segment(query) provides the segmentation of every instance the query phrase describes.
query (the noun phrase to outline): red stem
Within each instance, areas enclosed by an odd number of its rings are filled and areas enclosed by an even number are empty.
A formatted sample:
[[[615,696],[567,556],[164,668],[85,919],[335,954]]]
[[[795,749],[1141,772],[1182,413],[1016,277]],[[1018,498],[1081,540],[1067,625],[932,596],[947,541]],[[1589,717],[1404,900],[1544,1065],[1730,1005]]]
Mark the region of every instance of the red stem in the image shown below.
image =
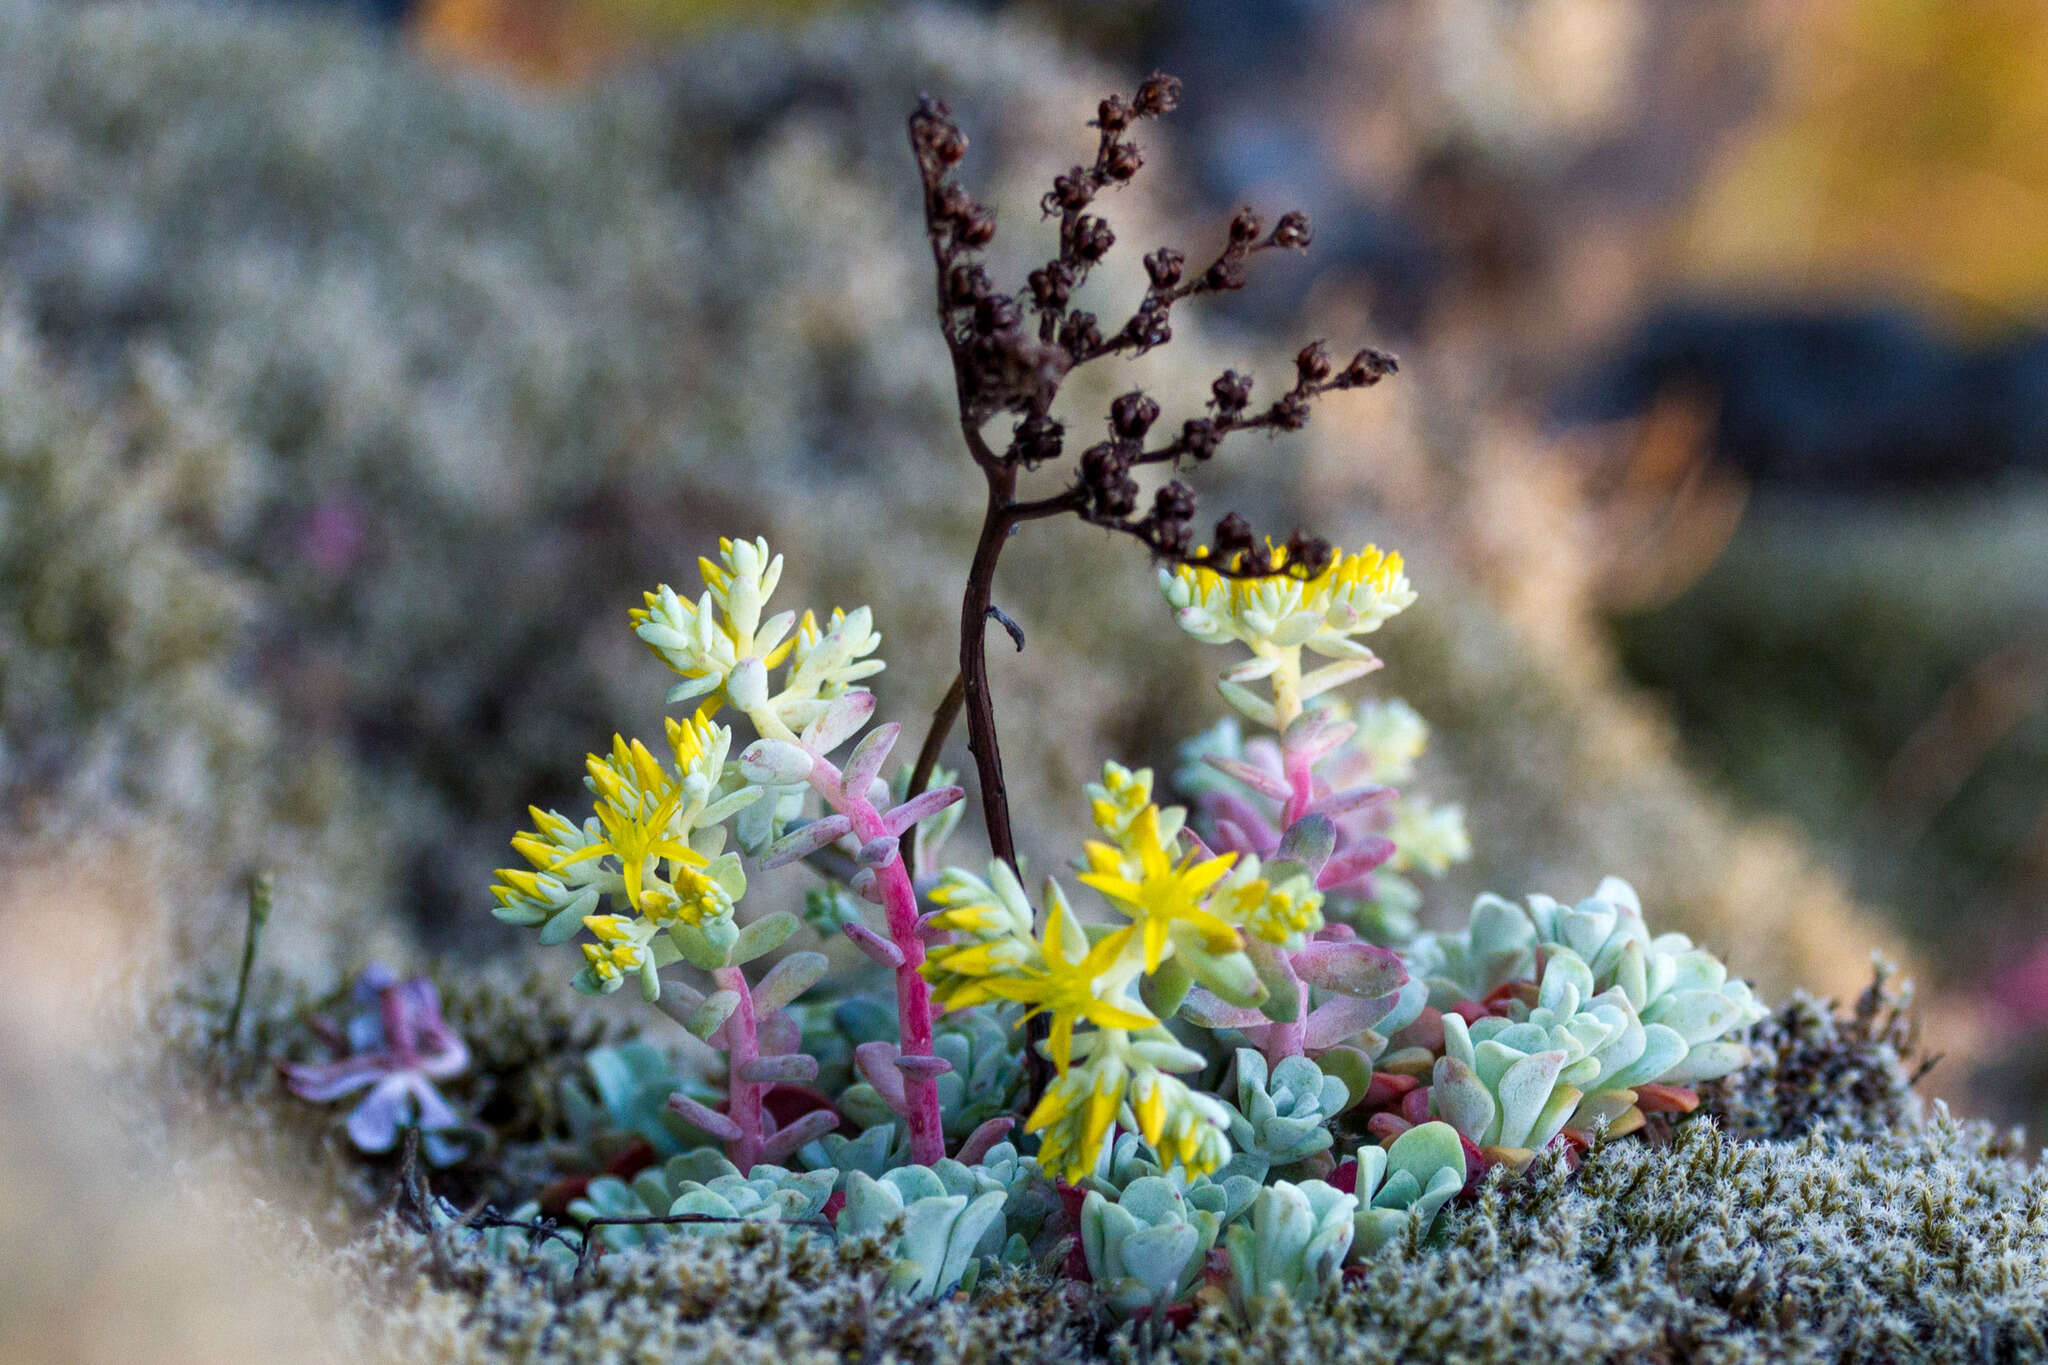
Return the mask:
[[[1308,1004],[1308,987],[1296,979],[1297,1003],[1294,1021],[1275,1024],[1267,1037],[1267,1045],[1264,1051],[1269,1064],[1277,1065],[1284,1058],[1303,1055]],[[1284,958],[1288,955],[1284,949],[1279,954]]]
[[[740,1137],[731,1144],[730,1157],[742,1173],[750,1172],[758,1162],[763,1142],[762,1101],[768,1086],[743,1080],[742,1071],[759,1057],[757,1026],[750,988],[742,968],[729,966],[714,969],[712,976],[719,988],[735,991],[740,1002],[723,1027],[728,1041],[729,1070],[727,1114],[740,1130]]]
[[[1283,768],[1291,792],[1284,805],[1281,826],[1283,833],[1305,814],[1314,798],[1312,764],[1307,755],[1282,744]],[[1297,1002],[1294,1021],[1277,1025],[1269,1038],[1267,1052],[1268,1062],[1275,1063],[1286,1057],[1303,1055],[1304,1049],[1306,1020],[1308,1009],[1308,987],[1296,980]],[[1279,955],[1284,959],[1287,955],[1283,948]]]
[[[900,854],[874,872],[882,892],[890,937],[903,959],[895,971],[901,1056],[934,1056],[933,1012],[929,987],[920,970],[927,953],[918,931],[918,904],[910,875]],[[945,1157],[945,1139],[935,1077],[903,1075],[912,1162],[928,1166]],[[888,833],[881,814],[864,795],[845,791],[839,770],[824,758],[816,758],[811,783],[831,807],[851,820],[855,834],[864,844]]]
[[[1314,798],[1312,765],[1307,755],[1291,749],[1283,749],[1283,767],[1290,789],[1290,795],[1285,804],[1281,824],[1282,833],[1306,813]]]

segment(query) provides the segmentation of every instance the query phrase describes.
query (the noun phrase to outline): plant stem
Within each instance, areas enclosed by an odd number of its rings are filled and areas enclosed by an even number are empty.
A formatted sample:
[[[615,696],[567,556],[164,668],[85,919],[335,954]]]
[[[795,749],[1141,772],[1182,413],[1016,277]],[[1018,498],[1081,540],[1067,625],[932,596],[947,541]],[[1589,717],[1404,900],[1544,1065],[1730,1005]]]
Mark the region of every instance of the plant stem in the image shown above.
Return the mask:
[[[985,827],[992,853],[1022,879],[1022,870],[1017,859],[992,697],[987,674],[985,642],[996,568],[1004,543],[1022,519],[1016,497],[1017,469],[990,457],[977,432],[962,424],[969,445],[986,476],[989,494],[983,525],[971,565],[962,604],[959,677],[969,730],[970,749],[975,759]],[[1027,1094],[1041,1094],[1052,1079],[1052,1068],[1039,1049],[1049,1032],[1046,1014],[1034,1015],[1026,1025],[1025,1059],[1029,1078]]]
[[[975,759],[986,830],[993,855],[1018,870],[986,660],[985,638],[997,561],[1014,523],[1013,507],[1017,473],[1007,465],[985,466],[990,496],[963,597],[961,617],[960,672],[971,750]]]
[[[898,855],[874,871],[881,890],[890,938],[902,958],[895,971],[901,1056],[929,1057],[934,1055],[934,1014],[929,987],[920,970],[927,953],[918,930],[919,909],[915,890],[899,844]],[[945,1157],[945,1141],[935,1076],[903,1076],[912,1161],[927,1166]],[[810,782],[830,809],[849,817],[856,837],[864,844],[888,834],[883,818],[865,794],[847,791],[838,767],[815,753]]]
[[[1313,799],[1313,765],[1307,755],[1287,745],[1283,736],[1281,743],[1283,769],[1291,792],[1283,808],[1281,828],[1283,833],[1305,814]],[[1293,981],[1297,995],[1294,1020],[1278,1025],[1270,1036],[1267,1051],[1268,1062],[1276,1064],[1285,1057],[1303,1055],[1309,994],[1307,986],[1295,977],[1290,965],[1286,975]],[[1275,674],[1276,711],[1282,698],[1291,703],[1292,714],[1283,719],[1283,725],[1299,714],[1301,707],[1296,695],[1299,677],[1298,651],[1291,651],[1290,658]],[[1290,955],[1283,948],[1278,954],[1285,962]]]
[[[1265,1053],[1268,1063],[1276,1065],[1285,1058],[1303,1055],[1308,1005],[1308,987],[1297,979],[1294,984],[1297,995],[1295,1017],[1291,1022],[1276,1023],[1268,1037]],[[1281,956],[1287,956],[1285,950],[1281,950]]]
[[[1313,779],[1310,760],[1304,755],[1283,747],[1283,767],[1290,789],[1290,795],[1284,806],[1281,826],[1283,833],[1306,813],[1313,800]]]
[[[1300,660],[1300,646],[1280,650],[1280,662],[1270,679],[1276,720],[1274,728],[1283,735],[1287,729],[1302,712],[1303,706],[1300,696],[1301,669]],[[1271,657],[1270,650],[1261,650],[1267,657]]]
[[[903,958],[895,973],[901,1055],[927,1057],[934,1055],[933,1016],[929,985],[920,972],[926,953],[919,933],[917,900],[908,870],[900,855],[875,871],[882,892],[890,937]],[[927,1166],[945,1157],[945,1139],[935,1077],[905,1074],[903,1078],[912,1162]],[[864,842],[887,833],[880,815],[864,797],[849,797],[842,811],[852,819],[856,835]]]
[[[248,903],[245,937],[234,999],[225,1027],[225,1041],[231,1049],[235,1045],[245,1004],[250,979],[260,940],[272,910],[273,898],[271,878],[267,872],[257,871],[249,876],[247,897]]]
[[[744,1079],[743,1071],[760,1057],[757,1027],[750,987],[742,967],[728,966],[715,969],[711,975],[719,988],[736,992],[740,1002],[724,1025],[729,1060],[727,1113],[741,1133],[732,1145],[731,1159],[744,1175],[758,1163],[763,1140],[762,1102],[767,1086]]]

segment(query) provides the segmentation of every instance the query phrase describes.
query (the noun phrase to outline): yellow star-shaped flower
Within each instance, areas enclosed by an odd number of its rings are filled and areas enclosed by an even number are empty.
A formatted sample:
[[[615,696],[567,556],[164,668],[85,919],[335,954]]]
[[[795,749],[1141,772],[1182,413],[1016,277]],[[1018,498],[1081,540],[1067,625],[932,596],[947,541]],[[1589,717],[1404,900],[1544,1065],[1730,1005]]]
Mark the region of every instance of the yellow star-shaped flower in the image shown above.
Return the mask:
[[[1149,804],[1132,824],[1124,849],[1093,841],[1086,845],[1090,870],[1079,879],[1108,898],[1119,911],[1134,919],[1143,933],[1145,971],[1158,970],[1174,923],[1187,923],[1200,933],[1212,951],[1228,951],[1237,945],[1236,929],[1201,905],[1203,898],[1234,867],[1236,853],[1205,859],[1192,852],[1176,864],[1172,845],[1161,838],[1158,806]],[[1137,876],[1131,876],[1131,858],[1137,859]]]
[[[606,837],[552,863],[546,870],[551,872],[576,862],[612,854],[620,860],[628,901],[637,912],[642,906],[646,862],[660,856],[687,867],[701,867],[709,861],[678,836],[673,828],[684,794],[649,751],[637,740],[629,743],[616,735],[611,757],[589,756],[587,764],[591,785],[597,797],[596,812]]]
[[[1082,1020],[1107,1028],[1142,1029],[1156,1025],[1156,1019],[1103,997],[1102,992],[1120,990],[1122,973],[1115,972],[1134,931],[1122,930],[1087,948],[1085,934],[1061,904],[1049,907],[1044,934],[1039,944],[1042,964],[1017,964],[1014,973],[986,977],[969,990],[957,992],[948,1005],[955,1008],[987,999],[1000,999],[1029,1004],[1025,1019],[1044,1012],[1052,1016],[1047,1041],[1048,1053],[1063,1076],[1071,1064],[1074,1027]],[[946,962],[948,970],[961,970],[960,958],[970,958],[980,949],[969,949]]]

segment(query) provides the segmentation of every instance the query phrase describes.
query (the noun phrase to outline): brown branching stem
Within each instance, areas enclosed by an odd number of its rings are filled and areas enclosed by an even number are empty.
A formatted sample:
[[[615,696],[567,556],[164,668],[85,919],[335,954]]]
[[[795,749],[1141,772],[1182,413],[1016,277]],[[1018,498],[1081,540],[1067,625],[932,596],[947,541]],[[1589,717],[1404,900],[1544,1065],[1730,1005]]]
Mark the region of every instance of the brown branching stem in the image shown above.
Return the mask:
[[[1020,476],[1063,455],[1064,429],[1050,414],[1060,387],[1073,369],[1110,355],[1138,356],[1172,340],[1171,310],[1189,297],[1241,289],[1251,256],[1278,250],[1305,251],[1313,236],[1306,214],[1285,212],[1271,229],[1248,207],[1233,216],[1224,247],[1208,266],[1189,272],[1184,252],[1163,246],[1144,258],[1150,287],[1126,323],[1106,335],[1094,314],[1072,308],[1074,293],[1116,242],[1108,221],[1089,210],[1100,194],[1130,182],[1144,163],[1139,148],[1125,136],[1137,121],[1171,112],[1181,96],[1178,80],[1155,72],[1129,99],[1113,94],[1098,105],[1094,162],[1059,175],[1041,202],[1044,214],[1058,219],[1058,255],[1030,273],[1024,290],[1008,295],[997,290],[979,256],[996,234],[994,216],[953,178],[969,143],[943,103],[925,96],[908,121],[909,138],[920,176],[925,227],[934,265],[938,319],[952,364],[962,439],[986,483],[987,501],[960,608],[959,679],[937,711],[912,778],[912,794],[922,789],[956,715],[965,713],[988,841],[995,856],[1019,870],[985,651],[997,566],[1008,537],[1025,522],[1064,515],[1141,540],[1157,559],[1237,577],[1315,576],[1331,561],[1328,543],[1296,531],[1283,548],[1258,540],[1241,516],[1221,518],[1208,545],[1194,544],[1195,492],[1177,478],[1160,487],[1143,513],[1134,468],[1205,463],[1233,434],[1298,430],[1307,424],[1313,402],[1328,392],[1371,386],[1395,370],[1393,358],[1367,348],[1340,366],[1317,341],[1296,355],[1296,383],[1262,411],[1250,408],[1251,379],[1229,370],[1210,387],[1209,415],[1188,420],[1175,439],[1147,448],[1146,436],[1161,414],[1158,404],[1141,392],[1124,393],[1111,406],[1108,438],[1075,460],[1071,486],[1047,497],[1019,498]],[[1015,419],[1007,448],[993,449],[983,431],[1004,414]],[[1026,1052],[1039,1089],[1043,1064],[1035,1045]]]
[[[988,504],[962,600],[959,672],[971,752],[975,761],[986,829],[993,855],[1018,870],[992,697],[989,685],[985,645],[996,566],[1013,524],[1011,513],[1016,481],[1015,470],[1005,468],[990,473]]]

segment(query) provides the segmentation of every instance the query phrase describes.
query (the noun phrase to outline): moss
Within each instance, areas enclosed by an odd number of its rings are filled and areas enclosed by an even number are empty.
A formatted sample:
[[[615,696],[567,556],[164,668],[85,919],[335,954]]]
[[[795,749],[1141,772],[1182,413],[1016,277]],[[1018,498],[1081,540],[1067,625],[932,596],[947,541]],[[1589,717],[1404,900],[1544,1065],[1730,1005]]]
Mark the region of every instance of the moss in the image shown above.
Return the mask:
[[[1688,1124],[1670,1148],[1618,1142],[1591,1153],[1575,1176],[1554,1162],[1524,1180],[1490,1184],[1473,1208],[1451,1215],[1446,1246],[1391,1254],[1317,1312],[1280,1307],[1240,1329],[1212,1315],[1172,1347],[1171,1359],[1187,1362],[1318,1360],[1365,1362],[1429,1359],[1500,1361],[2026,1360],[2048,1349],[2040,1305],[2048,1287],[2048,1178],[1983,1133],[1940,1117],[1925,1130],[1858,1142],[1820,1134],[1791,1143],[1737,1141],[1704,1123]]]
[[[1901,983],[1891,969],[1881,964],[1847,1016],[1837,1016],[1827,1004],[1801,992],[1753,1030],[1751,1040],[1757,1063],[1709,1088],[1707,1109],[1732,1135],[1787,1140],[1822,1131],[1869,1142],[1915,1127],[1923,1107],[1912,1086],[1938,1059],[1919,1057],[1919,1029],[1909,983]]]
[[[396,1358],[561,1363],[698,1359],[815,1365],[852,1359],[1049,1363],[1078,1358],[1093,1330],[1092,1317],[1060,1284],[1036,1273],[1001,1275],[973,1299],[914,1304],[878,1296],[886,1264],[873,1241],[831,1247],[817,1241],[790,1242],[750,1227],[733,1236],[604,1257],[578,1282],[519,1252],[498,1263],[458,1254],[437,1261],[424,1237],[387,1220],[357,1252],[363,1275],[377,1297],[382,1348]]]
[[[1112,1331],[1081,1286],[1010,1272],[968,1297],[917,1307],[874,1297],[881,1266],[872,1245],[793,1244],[755,1233],[600,1256],[580,1281],[518,1248],[498,1260],[431,1242],[400,1218],[384,1217],[343,1252],[339,1271],[369,1305],[362,1330],[394,1358],[571,1362],[623,1359],[1038,1361],[1538,1361],[2027,1360],[2048,1349],[2040,1305],[2048,1295],[2048,1176],[1986,1127],[1956,1123],[1940,1108],[1924,1122],[1910,1093],[1911,1025],[1900,998],[1882,977],[1848,1015],[1836,1018],[1812,1000],[1795,1000],[1757,1031],[1763,1060],[1663,1142],[1628,1140],[1596,1147],[1574,1172],[1562,1159],[1540,1163],[1524,1178],[1498,1176],[1444,1216],[1434,1245],[1393,1245],[1323,1304],[1309,1310],[1275,1302],[1241,1323],[1215,1305],[1179,1333],[1151,1337],[1140,1324]]]

